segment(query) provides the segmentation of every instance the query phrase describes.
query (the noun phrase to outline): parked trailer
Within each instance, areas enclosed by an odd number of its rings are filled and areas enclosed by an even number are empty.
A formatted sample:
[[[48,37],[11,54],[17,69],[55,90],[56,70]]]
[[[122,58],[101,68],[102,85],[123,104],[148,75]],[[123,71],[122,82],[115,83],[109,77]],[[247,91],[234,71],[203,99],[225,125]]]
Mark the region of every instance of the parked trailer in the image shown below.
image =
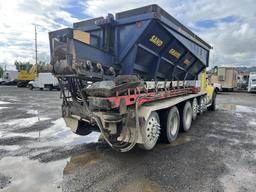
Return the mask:
[[[197,115],[202,113],[208,109],[214,110],[216,93],[213,88],[207,84],[205,68],[208,67],[210,46],[162,9],[157,4],[144,7],[119,13],[115,17],[110,14],[105,18],[102,17],[74,23],[73,29],[69,28],[55,31],[49,33],[53,72],[58,78],[63,97],[62,112],[66,124],[75,133],[81,135],[87,135],[93,131],[100,131],[101,135],[110,146],[118,151],[125,152],[130,150],[137,144],[144,149],[149,150],[155,146],[158,140],[170,143],[177,138],[179,130],[186,131],[190,129],[192,121],[196,119]]]
[[[215,72],[210,74],[209,77],[210,78],[209,80],[213,83],[217,83],[221,85],[223,91],[232,91],[237,88],[237,78],[238,72],[236,68],[232,67],[219,67],[214,69],[216,69],[216,71]]]

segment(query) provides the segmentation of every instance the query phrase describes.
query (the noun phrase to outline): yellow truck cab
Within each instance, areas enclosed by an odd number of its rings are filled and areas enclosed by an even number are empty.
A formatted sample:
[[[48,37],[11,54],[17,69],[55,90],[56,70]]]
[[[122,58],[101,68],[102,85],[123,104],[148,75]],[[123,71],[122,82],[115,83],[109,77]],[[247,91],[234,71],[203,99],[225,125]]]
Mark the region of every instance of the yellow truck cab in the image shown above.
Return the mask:
[[[216,106],[215,100],[216,98],[217,91],[215,89],[210,83],[207,77],[206,70],[205,68],[201,73],[200,76],[200,84],[201,82],[200,86],[201,92],[206,92],[207,94],[207,105],[210,110],[215,110]]]

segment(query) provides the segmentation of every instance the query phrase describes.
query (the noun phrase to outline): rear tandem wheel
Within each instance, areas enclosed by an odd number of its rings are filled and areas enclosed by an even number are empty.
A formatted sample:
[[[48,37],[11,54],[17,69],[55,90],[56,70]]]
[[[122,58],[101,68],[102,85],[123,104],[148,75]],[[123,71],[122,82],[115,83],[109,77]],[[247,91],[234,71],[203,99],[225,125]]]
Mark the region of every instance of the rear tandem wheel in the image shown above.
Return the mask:
[[[142,128],[141,132],[142,134],[143,144],[138,144],[139,147],[146,150],[150,150],[153,149],[156,144],[159,137],[160,131],[160,122],[159,117],[157,112],[152,112],[148,118],[146,122],[144,127]]]
[[[197,98],[194,98],[192,101],[192,118],[194,121],[197,117],[198,109],[198,103]]]
[[[165,111],[163,115],[163,118],[161,130],[161,134],[160,138],[162,142],[166,143],[170,143],[176,140],[177,137],[179,132],[180,122],[180,117],[178,108],[176,106],[172,106],[169,111]]]
[[[193,116],[193,112],[192,107],[190,101],[186,101],[181,110],[181,127],[182,131],[186,132],[190,129],[192,121]]]

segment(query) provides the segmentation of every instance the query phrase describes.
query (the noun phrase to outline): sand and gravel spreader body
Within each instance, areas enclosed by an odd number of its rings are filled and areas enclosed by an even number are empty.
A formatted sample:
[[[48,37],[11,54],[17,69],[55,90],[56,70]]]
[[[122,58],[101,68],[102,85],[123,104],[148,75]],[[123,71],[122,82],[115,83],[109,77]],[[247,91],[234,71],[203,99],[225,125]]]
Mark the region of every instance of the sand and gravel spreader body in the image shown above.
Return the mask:
[[[63,102],[62,107],[62,113],[67,125],[76,133],[80,135],[86,135],[93,131],[101,131],[101,137],[114,149],[122,152],[129,151],[137,144],[144,149],[149,150],[155,146],[157,141],[168,142],[174,141],[180,131],[188,131],[198,114],[202,114],[206,109],[215,110],[215,90],[207,84],[205,70],[209,63],[209,53],[211,46],[205,42],[157,5],[151,5],[140,8],[121,12],[114,15],[110,14],[106,17],[101,17],[74,23],[72,28],[61,29],[49,33],[50,42],[51,60],[54,75],[58,78],[61,89]]]

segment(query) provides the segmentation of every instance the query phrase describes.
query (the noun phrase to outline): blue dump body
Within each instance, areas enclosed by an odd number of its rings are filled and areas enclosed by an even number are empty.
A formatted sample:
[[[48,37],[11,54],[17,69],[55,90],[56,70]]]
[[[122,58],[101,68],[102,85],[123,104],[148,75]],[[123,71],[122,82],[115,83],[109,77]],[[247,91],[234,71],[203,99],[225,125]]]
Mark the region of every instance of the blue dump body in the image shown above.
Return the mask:
[[[208,66],[210,45],[205,42],[157,5],[149,5],[149,6],[118,13],[114,17],[111,13],[105,18],[101,17],[83,21],[73,24],[73,28],[68,28],[55,31],[49,33],[51,56],[55,74],[68,75],[77,75],[81,78],[93,81],[108,79],[112,79],[118,75],[127,75],[136,74],[145,80],[194,80],[201,71]],[[86,32],[82,36],[88,40],[83,41],[74,37],[74,31],[78,31]]]

